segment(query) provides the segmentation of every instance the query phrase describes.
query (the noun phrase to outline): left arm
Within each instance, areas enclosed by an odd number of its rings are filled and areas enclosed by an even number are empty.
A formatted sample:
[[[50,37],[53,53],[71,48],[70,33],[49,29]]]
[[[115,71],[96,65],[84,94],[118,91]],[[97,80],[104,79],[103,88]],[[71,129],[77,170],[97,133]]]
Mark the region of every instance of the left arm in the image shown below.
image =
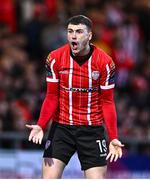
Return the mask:
[[[109,140],[110,141],[109,146],[109,152],[106,159],[109,159],[110,157],[110,162],[115,161],[120,157],[121,159],[122,153],[122,148],[124,145],[118,140],[117,123],[117,118],[115,104],[114,99],[114,95],[115,77],[115,65],[111,58],[108,56],[104,56],[104,62],[102,67],[101,68],[100,86],[101,90],[101,101],[104,120],[108,134]]]
[[[114,90],[113,89],[103,90],[102,88],[101,93],[101,101],[103,113],[104,118],[106,127],[108,134],[109,139],[110,141],[114,139],[117,139],[118,138],[117,125],[117,120],[115,104],[113,98],[114,94]]]
[[[106,127],[108,134],[110,142],[109,147],[109,152],[106,159],[109,159],[110,157],[110,162],[114,161],[112,160],[116,161],[117,159],[122,157],[122,147],[124,146],[118,139],[117,125],[117,121],[116,110],[113,95],[114,97],[114,91],[113,89],[109,89],[107,90],[101,90],[101,99],[103,114],[105,122]]]

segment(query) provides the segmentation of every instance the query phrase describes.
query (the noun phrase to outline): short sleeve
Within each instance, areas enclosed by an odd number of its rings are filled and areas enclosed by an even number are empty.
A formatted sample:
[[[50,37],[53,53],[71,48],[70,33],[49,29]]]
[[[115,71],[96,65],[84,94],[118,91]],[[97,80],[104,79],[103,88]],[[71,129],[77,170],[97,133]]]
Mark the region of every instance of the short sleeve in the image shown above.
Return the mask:
[[[56,61],[56,60],[51,53],[47,56],[45,63],[46,73],[46,81],[49,82],[59,82],[59,76],[57,75],[59,75],[57,66]]]
[[[105,90],[114,88],[115,86],[115,65],[112,59],[110,57],[103,65],[101,70],[100,81],[100,88]]]

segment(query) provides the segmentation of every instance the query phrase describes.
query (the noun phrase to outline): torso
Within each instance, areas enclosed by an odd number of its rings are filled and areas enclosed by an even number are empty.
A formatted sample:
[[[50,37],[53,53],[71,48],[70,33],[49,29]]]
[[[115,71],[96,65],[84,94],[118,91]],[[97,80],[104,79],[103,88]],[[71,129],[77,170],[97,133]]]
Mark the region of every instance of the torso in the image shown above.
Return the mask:
[[[56,76],[59,80],[60,89],[59,98],[59,109],[56,117],[55,118],[56,121],[62,124],[75,125],[101,125],[103,122],[103,116],[101,103],[100,96],[101,91],[100,90],[100,85],[106,85],[104,81],[108,78],[106,73],[105,79],[100,77],[103,70],[103,65],[110,61],[109,57],[105,57],[106,55],[95,47],[93,51],[91,56],[81,65],[75,60],[70,55],[70,50],[69,45],[67,45],[55,52],[54,53],[56,66],[55,70]]]

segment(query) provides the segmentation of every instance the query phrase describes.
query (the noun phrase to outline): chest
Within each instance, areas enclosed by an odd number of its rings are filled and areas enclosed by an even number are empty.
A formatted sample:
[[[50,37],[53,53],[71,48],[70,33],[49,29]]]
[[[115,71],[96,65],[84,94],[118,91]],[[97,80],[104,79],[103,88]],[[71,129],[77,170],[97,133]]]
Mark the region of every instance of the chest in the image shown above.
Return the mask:
[[[68,61],[62,62],[61,63],[59,70],[59,75],[60,85],[67,87],[68,87],[71,85],[73,87],[87,88],[91,87],[95,87],[99,86],[100,72],[98,65],[94,62],[92,58],[89,58],[84,64],[80,65],[74,60],[71,57]]]

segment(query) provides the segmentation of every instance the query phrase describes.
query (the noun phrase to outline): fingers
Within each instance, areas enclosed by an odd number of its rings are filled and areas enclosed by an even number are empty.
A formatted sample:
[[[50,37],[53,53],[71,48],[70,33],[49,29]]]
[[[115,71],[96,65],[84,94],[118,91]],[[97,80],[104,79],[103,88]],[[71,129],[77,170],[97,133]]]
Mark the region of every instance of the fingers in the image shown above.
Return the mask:
[[[40,143],[39,142],[39,138],[36,138],[35,141],[36,144]]]
[[[42,140],[42,138],[40,137],[36,137],[35,142],[37,144],[41,144]]]
[[[111,162],[113,162],[115,155],[116,154],[111,154],[110,161]]]
[[[119,156],[117,153],[114,158],[114,162],[116,162]]]
[[[122,156],[122,149],[120,148],[118,148],[118,155],[120,159]]]
[[[111,155],[110,151],[106,158],[107,161],[110,157]]]
[[[43,131],[41,127],[37,125],[30,125],[26,124],[26,127],[30,129],[31,129],[31,130],[28,140],[31,141],[36,144],[41,144],[42,143],[43,135]]]
[[[31,132],[28,139],[30,142],[32,140],[34,136],[33,137],[33,132],[31,130]]]
[[[42,143],[43,135],[39,134],[34,134],[34,133],[32,130],[29,136],[28,140],[31,141],[36,144],[41,144]]]
[[[31,141],[36,144],[41,144],[42,140],[42,138],[35,135],[34,136],[31,134],[30,133],[29,140],[30,141]]]
[[[42,142],[42,138],[39,138],[39,144],[43,143]]]
[[[110,159],[110,162],[114,162],[112,161],[116,162],[119,156],[118,154],[109,153],[106,158],[106,160]]]
[[[36,143],[36,137],[35,135],[32,139],[32,142],[35,143]]]
[[[123,157],[122,156],[122,149],[119,147],[116,148],[114,149],[115,148],[111,149],[110,150],[110,151],[107,156],[106,159],[106,160],[110,159],[110,162],[114,162],[112,161],[116,162],[118,159],[119,158]]]

